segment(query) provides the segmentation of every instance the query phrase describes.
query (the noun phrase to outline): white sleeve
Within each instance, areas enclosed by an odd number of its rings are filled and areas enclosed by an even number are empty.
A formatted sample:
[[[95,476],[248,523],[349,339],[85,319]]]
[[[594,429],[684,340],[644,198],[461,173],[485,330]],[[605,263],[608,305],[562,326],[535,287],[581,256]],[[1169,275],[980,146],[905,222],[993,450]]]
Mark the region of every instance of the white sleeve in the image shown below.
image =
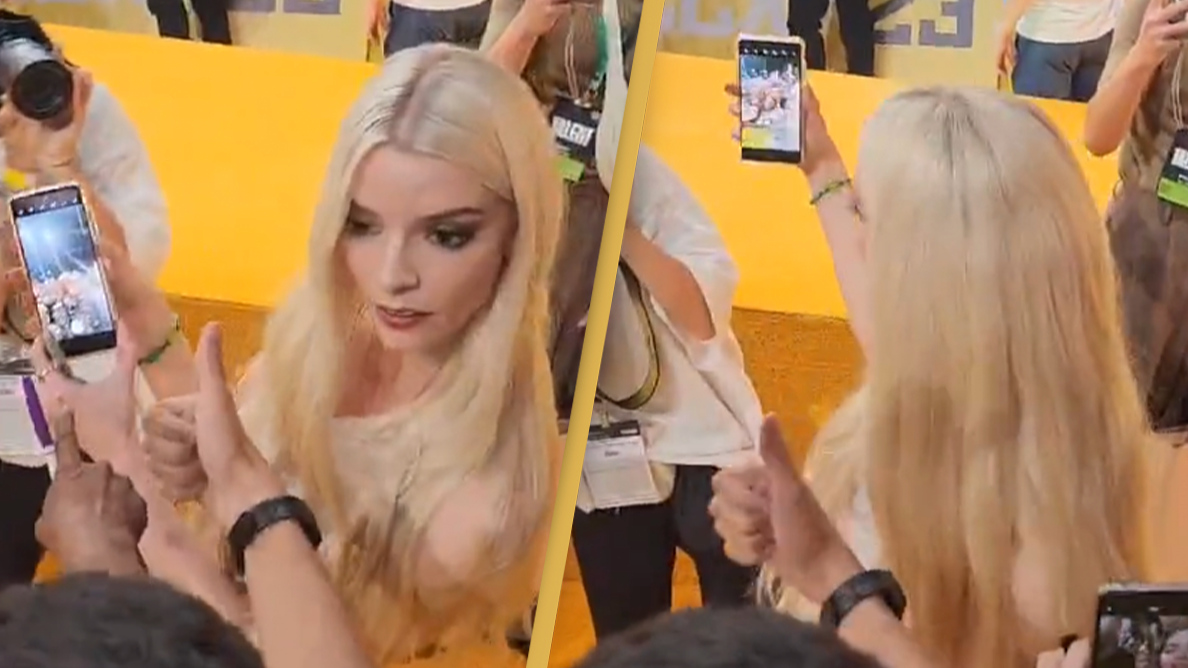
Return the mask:
[[[111,212],[124,230],[131,262],[149,279],[156,280],[169,255],[171,239],[166,203],[147,152],[135,126],[118,102],[106,88],[97,84],[93,92],[79,147],[81,169],[96,195]]]
[[[714,222],[678,176],[654,153],[645,145],[640,144],[629,210],[630,216],[644,234],[666,253],[682,263],[695,277],[712,318],[715,334],[713,339],[701,344],[711,344],[729,333],[733,304],[739,278],[737,269]]]

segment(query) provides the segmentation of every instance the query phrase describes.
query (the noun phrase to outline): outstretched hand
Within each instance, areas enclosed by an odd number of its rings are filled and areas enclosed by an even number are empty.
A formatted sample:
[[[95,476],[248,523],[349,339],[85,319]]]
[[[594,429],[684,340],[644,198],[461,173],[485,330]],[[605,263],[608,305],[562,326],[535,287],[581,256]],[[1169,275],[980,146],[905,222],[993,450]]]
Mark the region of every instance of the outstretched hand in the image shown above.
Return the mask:
[[[199,388],[194,407],[197,450],[207,481],[204,501],[224,530],[230,527],[242,513],[259,503],[286,494],[284,485],[250,440],[239,417],[223,364],[221,328],[212,322],[204,328],[197,348],[196,361]]]
[[[64,358],[52,356],[46,345],[55,345],[46,333],[33,344],[31,356],[33,365],[40,380],[39,397],[49,416],[62,411],[70,412],[80,447],[94,459],[108,462],[119,472],[131,476],[130,469],[139,464],[131,459],[135,454],[137,407],[135,393],[137,361],[134,345],[120,325],[117,337],[118,342],[115,354],[115,368],[106,378],[94,383],[87,383],[74,376]]]
[[[839,152],[829,132],[820,108],[820,104],[807,80],[800,86],[800,103],[802,114],[804,144],[801,161],[798,166],[806,175],[811,175],[821,166],[841,161]],[[736,120],[732,132],[732,139],[736,142],[741,142],[741,118],[742,108],[741,103],[742,91],[737,82],[727,83],[724,89],[730,100],[728,107],[731,117]]]

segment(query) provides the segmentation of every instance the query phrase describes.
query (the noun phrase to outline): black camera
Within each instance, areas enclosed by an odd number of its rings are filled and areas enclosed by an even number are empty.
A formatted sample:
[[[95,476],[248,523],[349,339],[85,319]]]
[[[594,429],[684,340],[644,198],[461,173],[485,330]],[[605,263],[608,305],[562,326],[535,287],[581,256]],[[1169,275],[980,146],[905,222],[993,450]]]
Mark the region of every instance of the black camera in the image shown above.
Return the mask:
[[[13,104],[22,115],[58,129],[68,126],[73,119],[74,80],[70,68],[56,56],[53,41],[34,18],[6,10],[0,10],[0,89],[7,95],[7,102]]]

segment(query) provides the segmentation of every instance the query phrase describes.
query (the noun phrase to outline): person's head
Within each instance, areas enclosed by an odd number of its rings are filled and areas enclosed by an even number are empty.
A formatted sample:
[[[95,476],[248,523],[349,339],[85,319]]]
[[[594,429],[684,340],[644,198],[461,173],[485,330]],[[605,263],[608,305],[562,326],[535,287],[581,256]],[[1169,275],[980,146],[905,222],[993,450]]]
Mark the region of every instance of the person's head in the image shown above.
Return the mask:
[[[871,343],[863,388],[823,431],[811,470],[827,509],[836,514],[850,511],[858,487],[865,487],[882,544],[882,557],[907,589],[914,631],[948,661],[971,649],[989,665],[1008,665],[1003,658],[1044,648],[1020,647],[1037,631],[1050,643],[1093,618],[1096,588],[1108,581],[1141,576],[1140,452],[1149,434],[1123,340],[1115,273],[1105,227],[1079,164],[1065,139],[1040,110],[1024,100],[986,89],[927,88],[897,94],[881,106],[863,129],[854,182],[865,235]]]
[[[514,479],[515,497],[504,510],[509,527],[494,548],[498,554],[519,555],[550,507],[551,469],[558,442],[547,355],[549,280],[563,220],[564,191],[547,120],[526,84],[479,53],[442,44],[398,52],[364,88],[341,126],[314,218],[305,277],[269,321],[262,353],[263,428],[280,444],[279,464],[298,479],[316,511],[343,533],[357,536],[370,575],[344,586],[349,600],[369,591],[382,599],[388,592],[374,585],[374,578],[411,579],[367,564],[379,559],[411,569],[424,528],[443,493],[499,458],[500,469]],[[412,369],[429,369],[426,389],[400,412],[392,411],[385,440],[373,447],[398,449],[412,476],[389,470],[388,479],[367,489],[345,489],[331,444],[330,427],[348,384],[362,382],[358,374],[394,359],[398,377]],[[391,601],[376,599],[375,609],[392,610]],[[261,425],[245,414],[250,430]]]
[[[1165,641],[1160,656],[1160,668],[1188,668],[1188,629],[1176,631],[1168,636]]]
[[[159,581],[146,578],[114,578],[100,574],[80,574],[39,586],[12,586],[0,593],[0,666],[7,668],[265,668],[261,656],[242,633],[206,604]]]
[[[575,668],[875,668],[880,666],[875,660],[848,647],[834,633],[795,620],[786,615],[759,608],[723,609],[699,608],[666,614],[599,643]]]

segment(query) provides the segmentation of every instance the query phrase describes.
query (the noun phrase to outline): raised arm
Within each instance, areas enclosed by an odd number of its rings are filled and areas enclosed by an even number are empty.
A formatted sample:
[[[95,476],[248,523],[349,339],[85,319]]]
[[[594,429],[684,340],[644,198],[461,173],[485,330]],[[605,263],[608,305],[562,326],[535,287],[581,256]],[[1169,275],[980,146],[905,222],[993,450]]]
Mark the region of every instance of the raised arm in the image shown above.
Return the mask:
[[[1107,62],[1096,93],[1088,105],[1083,135],[1085,147],[1094,155],[1103,156],[1115,151],[1127,136],[1135,115],[1155,73],[1170,53],[1178,53],[1183,39],[1188,36],[1188,23],[1183,20],[1188,4],[1185,0],[1178,0],[1165,5],[1162,0],[1126,0],[1118,17]]]

